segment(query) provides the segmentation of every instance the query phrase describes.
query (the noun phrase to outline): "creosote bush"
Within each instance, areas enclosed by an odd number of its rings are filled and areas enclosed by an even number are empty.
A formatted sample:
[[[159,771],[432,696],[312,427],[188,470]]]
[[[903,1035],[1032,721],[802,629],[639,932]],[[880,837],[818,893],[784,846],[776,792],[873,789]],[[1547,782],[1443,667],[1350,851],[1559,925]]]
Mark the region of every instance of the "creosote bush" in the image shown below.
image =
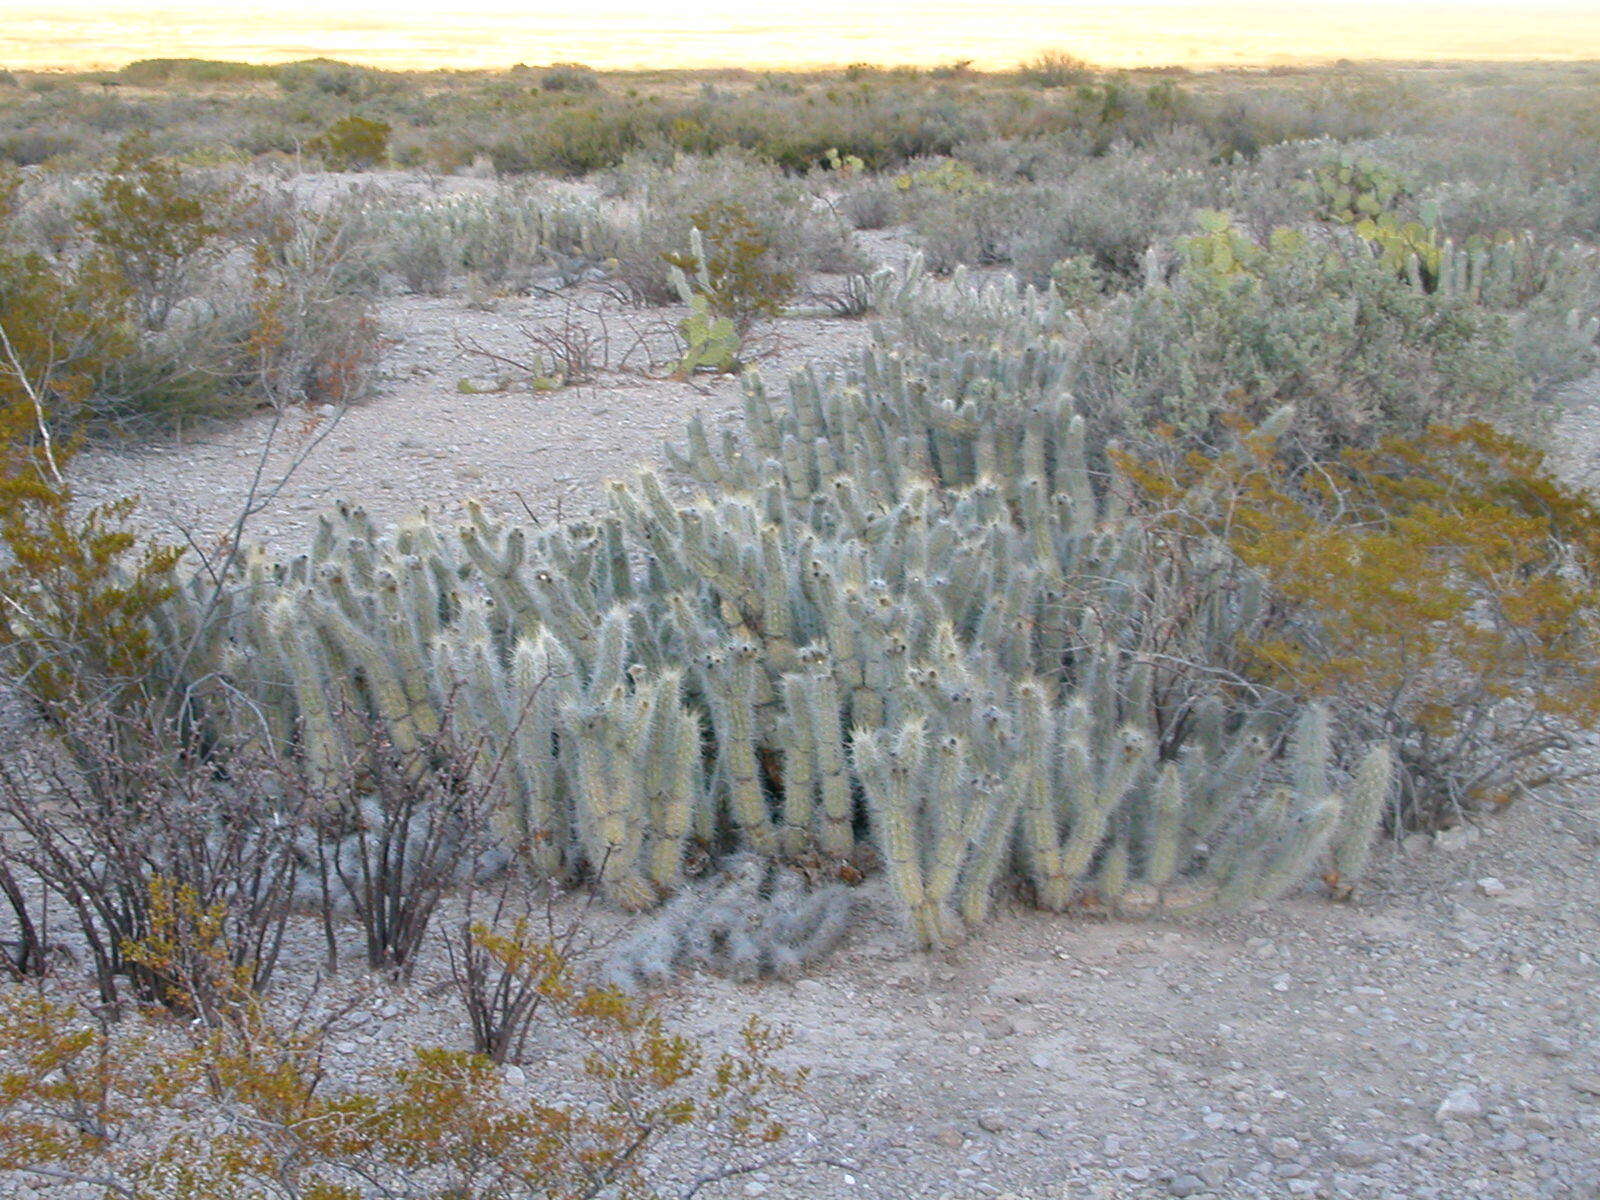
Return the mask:
[[[1385,740],[1397,753],[1400,785],[1391,818],[1407,825],[1432,825],[1505,802],[1574,770],[1575,735],[1600,720],[1600,518],[1589,497],[1550,478],[1540,452],[1479,422],[1463,426],[1432,425],[1415,438],[1390,437],[1311,469],[1296,468],[1270,447],[1247,440],[1248,452],[1218,460],[1189,454],[1175,487],[1221,497],[1205,526],[1269,584],[1275,619],[1245,647],[1248,671],[1270,686],[1323,699],[1346,725]],[[1141,471],[1146,487],[1169,500],[1176,496],[1170,470]],[[1196,512],[1179,504],[1176,521],[1193,520]]]
[[[804,1076],[773,1065],[782,1036],[753,1020],[740,1031],[738,1047],[717,1053],[671,1030],[650,1007],[580,985],[554,960],[540,955],[541,1046],[573,1063],[573,1073],[549,1082],[559,1097],[513,1088],[488,1058],[457,1050],[421,1047],[366,1086],[331,1079],[325,1063],[340,1016],[278,1011],[238,983],[219,956],[178,952],[159,934],[129,952],[156,967],[183,996],[209,996],[178,1020],[142,1030],[107,1027],[75,1006],[15,984],[0,989],[0,1179],[81,1185],[140,1200],[170,1195],[174,1178],[194,1200],[270,1194],[298,1200],[355,1200],[369,1195],[414,1194],[419,1186],[462,1200],[536,1196],[559,1200],[697,1190],[708,1182],[786,1164],[779,1107],[804,1083]],[[669,1147],[693,1166],[676,1180],[655,1164]],[[193,931],[204,935],[210,916],[194,909]]]
[[[386,122],[352,114],[334,123],[318,138],[311,142],[309,148],[321,157],[331,170],[363,170],[382,166],[387,160],[391,126]]]

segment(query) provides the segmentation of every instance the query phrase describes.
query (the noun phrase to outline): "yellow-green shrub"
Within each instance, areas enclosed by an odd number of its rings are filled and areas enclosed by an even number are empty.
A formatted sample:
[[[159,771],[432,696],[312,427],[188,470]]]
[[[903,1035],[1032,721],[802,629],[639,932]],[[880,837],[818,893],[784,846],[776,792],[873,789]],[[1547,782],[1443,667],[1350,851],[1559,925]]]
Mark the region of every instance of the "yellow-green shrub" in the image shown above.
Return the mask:
[[[1134,469],[1144,487],[1170,504],[1177,523],[1223,538],[1241,564],[1267,581],[1276,607],[1268,632],[1239,648],[1246,670],[1261,682],[1294,695],[1325,700],[1364,736],[1389,739],[1399,756],[1404,817],[1428,824],[1513,797],[1569,771],[1572,734],[1600,723],[1600,512],[1588,496],[1549,476],[1541,452],[1482,423],[1431,427],[1414,438],[1389,437],[1313,467],[1295,467],[1271,446],[1246,439],[1241,451],[1214,459],[1193,452],[1177,471]]]

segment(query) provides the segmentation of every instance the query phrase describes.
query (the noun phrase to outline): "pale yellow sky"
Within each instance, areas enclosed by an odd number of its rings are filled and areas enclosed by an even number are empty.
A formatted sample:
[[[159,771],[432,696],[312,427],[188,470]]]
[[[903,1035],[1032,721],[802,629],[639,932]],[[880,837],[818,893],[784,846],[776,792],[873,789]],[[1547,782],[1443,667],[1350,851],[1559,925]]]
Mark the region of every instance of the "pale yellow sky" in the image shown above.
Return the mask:
[[[998,3],[895,0],[815,0],[803,5],[721,0],[459,0],[282,0],[278,3],[219,0],[6,0],[0,26],[0,66],[117,66],[137,58],[183,56],[273,61],[323,55],[387,66],[488,66],[575,60],[601,67],[818,65],[859,61],[925,64],[968,58],[983,67],[1007,67],[1045,48],[1062,48],[1104,65],[1296,62],[1338,58],[1445,59],[1600,58],[1600,0],[1535,0],[1527,7],[1473,0],[1432,0],[1411,4],[1362,0],[1273,5],[1253,0],[1149,0],[1116,8],[1102,0],[1010,0]]]

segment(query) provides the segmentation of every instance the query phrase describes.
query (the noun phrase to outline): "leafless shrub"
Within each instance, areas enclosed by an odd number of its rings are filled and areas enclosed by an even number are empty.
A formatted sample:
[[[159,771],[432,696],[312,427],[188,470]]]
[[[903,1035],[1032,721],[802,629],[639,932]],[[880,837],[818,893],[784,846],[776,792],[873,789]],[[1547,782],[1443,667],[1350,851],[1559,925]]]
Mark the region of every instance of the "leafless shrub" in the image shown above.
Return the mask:
[[[258,988],[266,986],[277,962],[293,895],[296,833],[304,815],[288,767],[273,753],[256,745],[233,749],[224,757],[212,756],[177,724],[106,707],[74,716],[73,755],[66,756],[55,738],[19,747],[0,761],[0,818],[9,827],[0,845],[0,884],[23,929],[23,952],[14,962],[34,968],[45,948],[43,919],[28,916],[29,893],[61,901],[84,944],[103,1003],[117,1005],[125,978],[139,999],[161,999],[161,980],[127,956],[126,947],[152,934],[152,891],[159,881],[188,891],[201,908],[223,913],[221,934],[232,966]],[[98,757],[85,763],[86,748],[102,747]]]
[[[347,711],[336,721],[342,730],[339,769],[315,791],[311,823],[330,957],[335,957],[334,914],[348,909],[363,932],[368,966],[408,976],[443,895],[459,880],[469,879],[491,862],[488,826],[500,763],[486,756],[481,745],[458,740],[447,711],[438,733],[419,740],[413,749],[401,750],[380,718]]]
[[[455,344],[462,355],[485,366],[496,375],[498,387],[518,385],[544,389],[595,382],[604,372],[659,374],[681,357],[677,334],[669,321],[636,319],[623,311],[614,297],[593,301],[567,300],[558,315],[550,320],[520,322],[517,326],[517,345],[501,349],[458,331]]]
[[[866,315],[871,309],[872,302],[870,281],[866,275],[861,273],[851,273],[840,278],[830,286],[813,288],[809,294],[812,300],[833,315],[842,318],[854,318]]]
[[[562,985],[567,970],[592,948],[592,937],[583,918],[589,906],[564,923],[556,916],[554,884],[546,892],[542,913],[527,895],[516,895],[509,876],[497,890],[485,919],[479,916],[477,888],[467,886],[462,919],[443,937],[452,983],[468,1017],[474,1051],[498,1063],[521,1061],[534,1021]]]

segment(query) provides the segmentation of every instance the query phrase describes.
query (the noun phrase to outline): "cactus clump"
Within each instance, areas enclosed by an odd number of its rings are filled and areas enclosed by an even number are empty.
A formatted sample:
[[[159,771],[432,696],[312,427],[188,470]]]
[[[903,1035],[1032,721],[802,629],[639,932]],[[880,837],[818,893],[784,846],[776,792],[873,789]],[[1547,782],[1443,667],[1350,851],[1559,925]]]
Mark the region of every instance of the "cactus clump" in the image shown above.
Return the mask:
[[[1186,665],[1221,661],[1265,619],[1260,585],[1214,541],[1176,557],[1127,506],[1112,454],[1093,462],[1084,427],[1048,351],[870,351],[842,378],[799,377],[783,399],[749,381],[743,437],[692,426],[674,461],[700,493],[679,504],[652,472],[612,485],[600,516],[544,529],[509,528],[475,506],[454,531],[424,515],[384,534],[353,505],[328,515],[308,553],[287,563],[251,558],[215,627],[196,640],[195,596],[180,591],[158,617],[160,645],[200,645],[182,664],[195,677],[193,717],[220,739],[270,735],[295,751],[312,780],[336,770],[331,713],[366,712],[399,747],[423,744],[446,723],[481,743],[496,772],[502,838],[537,876],[589,876],[620,906],[647,909],[681,891],[686,860],[706,852],[846,864],[872,843],[918,944],[946,944],[983,920],[1001,883],[1015,873],[1042,908],[1251,901],[1294,885],[1330,852],[1348,884],[1364,865],[1362,846],[1381,810],[1382,762],[1369,757],[1344,803],[1325,718],[1255,700]],[[263,717],[251,731],[222,726],[205,699],[218,686],[249,696]],[[985,291],[980,303],[1006,313],[1052,307],[1048,293]],[[904,283],[927,305],[949,299],[932,285]]]

